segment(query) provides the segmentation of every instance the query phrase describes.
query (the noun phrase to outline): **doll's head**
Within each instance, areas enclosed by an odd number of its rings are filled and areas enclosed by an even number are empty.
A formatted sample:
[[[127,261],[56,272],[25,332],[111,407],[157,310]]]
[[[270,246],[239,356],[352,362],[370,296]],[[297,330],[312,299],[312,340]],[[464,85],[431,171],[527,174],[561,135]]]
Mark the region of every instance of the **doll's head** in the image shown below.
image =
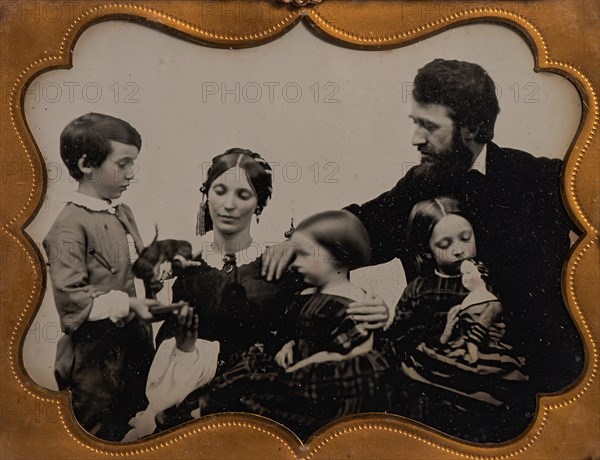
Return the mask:
[[[312,285],[321,286],[336,276],[343,275],[347,276],[349,270],[366,265],[370,259],[371,249],[369,237],[363,225],[357,217],[346,211],[326,211],[309,217],[302,221],[296,228],[291,237],[291,242],[296,245],[296,258],[291,266],[304,276],[306,282]]]
[[[206,179],[200,188],[203,197],[197,225],[197,234],[203,234],[213,229],[214,222],[212,217],[219,213],[216,202],[219,196],[224,196],[224,189],[234,191],[234,195],[239,198],[238,204],[244,209],[249,202],[252,208],[249,215],[254,214],[259,217],[272,194],[272,170],[270,166],[259,154],[246,149],[232,148],[213,158],[211,166],[208,170]],[[210,195],[214,196],[212,208],[211,206]]]
[[[431,274],[436,269],[444,275],[459,275],[461,264],[464,260],[475,257],[476,253],[475,235],[471,224],[467,216],[461,209],[458,201],[453,198],[443,196],[432,199],[421,201],[414,206],[409,217],[407,229],[408,241],[413,252],[417,272],[424,276]]]
[[[462,262],[460,266],[460,272],[462,276],[462,283],[465,288],[471,292],[476,290],[483,289],[487,290],[487,286],[486,282],[489,274],[484,265],[471,259],[467,259]]]

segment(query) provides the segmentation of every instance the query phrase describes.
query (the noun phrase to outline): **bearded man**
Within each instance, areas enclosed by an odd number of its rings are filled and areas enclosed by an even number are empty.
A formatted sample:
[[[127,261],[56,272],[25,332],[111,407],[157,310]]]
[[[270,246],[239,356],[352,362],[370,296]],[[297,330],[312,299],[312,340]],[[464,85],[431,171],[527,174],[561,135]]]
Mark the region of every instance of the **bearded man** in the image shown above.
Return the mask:
[[[412,143],[419,151],[422,162],[409,170],[392,189],[362,205],[351,205],[346,209],[358,216],[368,232],[372,245],[372,264],[384,263],[397,257],[402,261],[408,283],[417,275],[409,258],[406,227],[411,209],[416,202],[444,195],[459,199],[472,217],[477,243],[477,255],[488,267],[492,276],[490,280],[504,307],[505,339],[525,354],[534,392],[553,392],[564,388],[575,381],[583,367],[583,350],[581,340],[562,297],[560,274],[570,246],[569,232],[575,228],[563,205],[560,188],[562,160],[533,156],[523,151],[499,147],[492,142],[499,106],[493,80],[480,65],[461,61],[436,59],[419,70],[414,80],[410,117],[415,125]],[[281,274],[293,256],[293,250],[272,249],[266,257],[264,272],[267,277]],[[373,313],[373,321],[380,320],[376,303],[384,304],[376,298],[364,311]]]

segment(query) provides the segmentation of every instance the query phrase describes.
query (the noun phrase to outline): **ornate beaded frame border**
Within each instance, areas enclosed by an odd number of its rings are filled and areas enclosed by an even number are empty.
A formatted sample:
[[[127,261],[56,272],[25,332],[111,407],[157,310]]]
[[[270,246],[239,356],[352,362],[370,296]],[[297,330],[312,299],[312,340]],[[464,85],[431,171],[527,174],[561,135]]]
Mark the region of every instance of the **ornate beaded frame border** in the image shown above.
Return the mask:
[[[576,45],[560,41],[562,27],[552,19],[567,6],[576,27],[592,30],[597,23],[585,24],[586,13],[594,1],[549,2],[537,11],[537,24],[520,13],[526,2],[500,2],[500,7],[475,7],[455,2],[436,3],[445,14],[420,24],[418,19],[398,20],[406,1],[342,2],[327,0],[317,5],[300,7],[265,1],[252,3],[266,13],[259,22],[234,21],[222,16],[209,17],[200,27],[194,21],[209,1],[111,3],[102,1],[92,4],[68,2],[76,14],[67,22],[58,21],[41,30],[29,24],[3,23],[3,60],[9,47],[40,33],[47,50],[32,45],[31,50],[10,53],[14,58],[2,72],[3,84],[9,87],[8,104],[1,107],[6,123],[2,130],[2,160],[21,162],[28,174],[26,181],[16,182],[2,174],[2,248],[17,247],[16,255],[5,253],[0,260],[3,275],[0,294],[4,317],[0,368],[5,370],[0,395],[3,408],[1,439],[3,456],[21,456],[23,442],[35,435],[38,442],[29,446],[29,456],[63,457],[99,454],[151,458],[179,456],[209,457],[245,455],[284,458],[368,457],[449,458],[457,457],[499,459],[521,456],[545,458],[568,454],[590,458],[600,455],[598,415],[593,410],[599,403],[598,362],[599,311],[594,309],[598,296],[598,235],[597,186],[594,175],[598,165],[598,100],[592,81],[598,82],[600,69],[589,62],[598,56],[598,46],[592,47],[592,35],[585,32],[592,54],[575,52]],[[565,199],[585,235],[572,251],[563,278],[563,291],[584,340],[587,354],[584,373],[572,387],[560,394],[540,397],[535,422],[525,434],[510,443],[486,446],[461,442],[403,418],[384,414],[366,414],[345,419],[317,432],[305,446],[287,430],[269,420],[246,414],[223,414],[203,418],[145,442],[123,445],[102,442],[84,432],[73,418],[68,395],[40,388],[27,377],[21,358],[22,342],[45,288],[45,275],[40,256],[22,228],[32,219],[42,202],[47,180],[41,155],[25,122],[22,104],[27,84],[39,74],[51,69],[71,67],[71,53],[80,34],[94,23],[111,20],[136,21],[195,42],[217,47],[253,47],[275,39],[304,19],[317,33],[343,46],[364,49],[380,49],[405,45],[458,25],[475,21],[502,23],[520,32],[535,53],[537,71],[555,72],[570,80],[578,88],[585,109],[577,135],[567,156],[563,187]],[[31,404],[54,415],[61,423],[30,421],[16,410],[3,410],[11,404]],[[549,39],[557,49],[552,56],[572,57],[582,68],[550,57]],[[410,8],[431,7],[427,1],[413,1]],[[243,1],[225,1],[230,8],[242,8]]]

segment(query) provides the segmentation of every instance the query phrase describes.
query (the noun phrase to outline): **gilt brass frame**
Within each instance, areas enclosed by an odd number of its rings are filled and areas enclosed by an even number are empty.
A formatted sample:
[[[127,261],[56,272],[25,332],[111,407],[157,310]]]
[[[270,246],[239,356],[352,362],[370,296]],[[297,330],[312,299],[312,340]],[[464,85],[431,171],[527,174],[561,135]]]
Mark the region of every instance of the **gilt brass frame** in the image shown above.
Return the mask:
[[[207,14],[207,9],[226,4],[231,8],[244,8],[249,2],[225,0],[221,2],[184,1],[78,2],[1,1],[2,102],[1,151],[3,165],[19,164],[27,174],[12,175],[10,168],[2,169],[0,299],[2,313],[0,402],[2,406],[0,454],[3,458],[81,458],[85,457],[194,458],[266,457],[271,458],[392,458],[600,458],[600,385],[598,377],[598,342],[600,338],[598,227],[600,223],[598,177],[600,149],[597,135],[599,114],[597,91],[600,81],[598,28],[600,24],[600,10],[593,0],[502,1],[487,2],[406,0],[402,1],[343,1],[325,0],[320,3],[259,1],[252,4],[264,12],[258,21],[244,21],[234,15]],[[26,374],[20,354],[23,338],[45,288],[45,269],[37,251],[23,229],[42,204],[47,180],[43,159],[25,121],[23,106],[25,88],[37,75],[50,69],[71,67],[71,53],[82,31],[96,23],[115,19],[133,21],[204,45],[226,48],[257,46],[276,39],[303,20],[326,39],[342,46],[360,49],[376,49],[402,46],[462,24],[477,22],[501,23],[519,32],[535,54],[536,71],[556,73],[571,81],[578,89],[584,110],[579,130],[566,157],[563,184],[564,200],[583,234],[572,250],[563,275],[563,292],[587,350],[584,372],[574,385],[560,394],[541,396],[534,424],[520,438],[505,444],[486,446],[465,443],[400,417],[377,413],[355,416],[320,430],[304,446],[291,432],[266,419],[246,414],[222,414],[201,419],[144,442],[126,446],[103,442],[85,433],[73,418],[68,395],[40,388]],[[50,3],[63,14],[37,24],[23,19],[22,8],[41,8]],[[403,15],[408,7],[423,14]]]

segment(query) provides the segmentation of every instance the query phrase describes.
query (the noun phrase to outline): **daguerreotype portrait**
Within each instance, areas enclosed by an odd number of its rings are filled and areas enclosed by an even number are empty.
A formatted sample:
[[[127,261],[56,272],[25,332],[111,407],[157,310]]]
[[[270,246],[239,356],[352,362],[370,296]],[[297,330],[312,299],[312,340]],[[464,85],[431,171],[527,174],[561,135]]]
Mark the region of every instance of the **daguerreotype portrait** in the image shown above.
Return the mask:
[[[597,138],[597,46],[586,31],[599,25],[593,2],[517,2],[477,5],[454,2],[322,2],[135,2],[124,4],[73,2],[2,2],[3,34],[15,47],[4,78],[6,108],[2,165],[2,299],[3,307],[2,446],[7,458],[70,457],[105,454],[147,457],[400,458],[509,458],[594,458],[598,457],[597,306]],[[567,39],[552,18],[570,12],[572,40],[555,58],[551,45]],[[24,445],[36,431],[41,446]]]

